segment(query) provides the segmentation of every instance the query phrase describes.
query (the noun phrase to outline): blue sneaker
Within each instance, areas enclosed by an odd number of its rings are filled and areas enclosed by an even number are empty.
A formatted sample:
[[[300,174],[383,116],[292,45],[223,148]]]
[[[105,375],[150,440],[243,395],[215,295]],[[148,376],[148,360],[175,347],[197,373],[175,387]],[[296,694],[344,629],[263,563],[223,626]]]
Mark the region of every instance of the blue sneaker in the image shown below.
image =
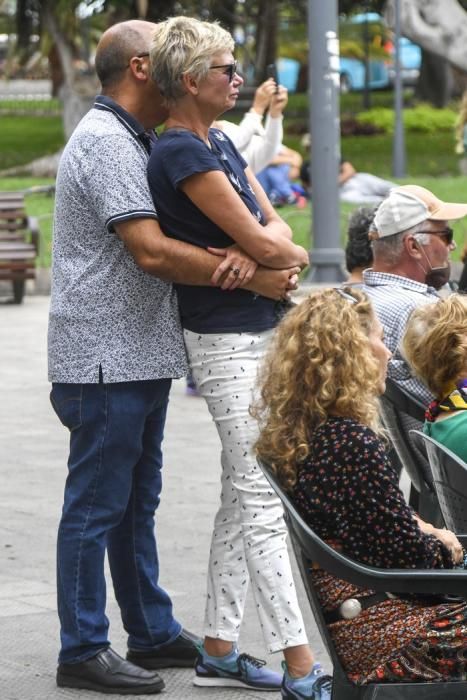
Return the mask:
[[[331,700],[332,692],[332,677],[324,674],[323,670],[320,664],[316,663],[309,674],[301,678],[293,678],[289,676],[285,663],[283,663],[284,675],[281,690],[283,700]]]
[[[280,690],[283,676],[265,667],[266,662],[252,657],[247,654],[240,654],[235,646],[228,655],[220,657],[209,656],[203,649],[196,663],[195,668],[196,675],[193,682],[195,686],[206,687],[240,687],[258,690]]]

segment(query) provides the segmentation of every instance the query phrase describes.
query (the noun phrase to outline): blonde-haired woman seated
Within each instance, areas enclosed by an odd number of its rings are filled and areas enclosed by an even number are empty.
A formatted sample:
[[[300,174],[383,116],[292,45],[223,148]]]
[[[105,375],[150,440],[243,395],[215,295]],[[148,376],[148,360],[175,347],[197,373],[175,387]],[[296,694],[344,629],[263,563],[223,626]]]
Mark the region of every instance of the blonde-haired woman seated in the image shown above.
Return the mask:
[[[447,447],[467,463],[467,295],[454,294],[446,298],[415,310],[409,319],[403,341],[403,353],[417,375],[437,398],[427,408],[424,432]]]
[[[263,367],[260,387],[261,398],[255,410],[262,428],[256,452],[274,471],[290,494],[302,515],[316,533],[351,557],[363,563],[384,568],[450,568],[463,562],[462,547],[454,534],[422,522],[405,502],[398,485],[398,476],[386,456],[386,442],[379,436],[378,397],[384,389],[389,352],[384,344],[382,326],[373,313],[369,300],[361,291],[347,288],[325,290],[313,294],[288,313],[279,326]],[[467,604],[443,604],[417,598],[375,598],[371,591],[360,589],[321,570],[314,570],[312,574],[329,621],[329,628],[337,650],[350,679],[359,685],[371,682],[431,681],[465,679],[467,643]],[[341,619],[338,612],[341,604],[350,597],[359,597],[363,610],[355,619]]]

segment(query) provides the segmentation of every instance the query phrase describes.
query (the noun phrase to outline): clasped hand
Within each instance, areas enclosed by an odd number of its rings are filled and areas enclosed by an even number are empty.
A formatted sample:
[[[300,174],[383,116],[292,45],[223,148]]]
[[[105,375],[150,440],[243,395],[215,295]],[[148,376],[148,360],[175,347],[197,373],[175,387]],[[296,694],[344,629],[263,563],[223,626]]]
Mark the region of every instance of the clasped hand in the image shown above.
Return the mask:
[[[240,287],[247,288],[265,297],[276,300],[286,300],[290,298],[290,292],[298,288],[300,267],[296,266],[286,269],[271,269],[263,267],[258,268],[257,263],[237,246],[233,245],[227,248],[208,248],[208,252],[224,258],[211,277],[212,284],[217,285],[224,290],[230,290]],[[254,285],[247,286],[255,275]]]
[[[240,248],[236,244],[225,248],[218,248],[208,247],[207,251],[212,254],[224,257],[224,259],[219,265],[211,278],[212,284],[217,286],[221,281],[220,287],[224,290],[233,290],[240,286],[245,286],[253,277],[258,266],[257,262]],[[224,279],[221,278],[225,275]]]

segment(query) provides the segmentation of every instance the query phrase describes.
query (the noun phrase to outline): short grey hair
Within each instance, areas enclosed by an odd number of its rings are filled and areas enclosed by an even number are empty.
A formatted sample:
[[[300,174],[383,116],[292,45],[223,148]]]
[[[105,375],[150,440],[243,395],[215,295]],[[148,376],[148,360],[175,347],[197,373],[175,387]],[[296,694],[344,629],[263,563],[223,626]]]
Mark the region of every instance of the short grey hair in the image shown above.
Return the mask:
[[[227,52],[233,52],[235,44],[231,35],[215,22],[206,22],[183,16],[171,18],[158,24],[153,37],[150,54],[151,70],[152,77],[167,102],[174,102],[185,94],[185,89],[182,82],[182,74],[189,73],[199,80],[207,75],[212,57],[217,54]]]
[[[375,258],[383,259],[388,265],[394,265],[398,263],[402,255],[404,244],[404,240],[410,235],[414,236],[421,245],[428,245],[430,239],[428,234],[418,232],[426,222],[422,222],[406,230],[390,236],[386,236],[382,238],[377,238],[372,240],[372,246],[373,254]],[[370,228],[370,234],[377,230],[373,228]]]

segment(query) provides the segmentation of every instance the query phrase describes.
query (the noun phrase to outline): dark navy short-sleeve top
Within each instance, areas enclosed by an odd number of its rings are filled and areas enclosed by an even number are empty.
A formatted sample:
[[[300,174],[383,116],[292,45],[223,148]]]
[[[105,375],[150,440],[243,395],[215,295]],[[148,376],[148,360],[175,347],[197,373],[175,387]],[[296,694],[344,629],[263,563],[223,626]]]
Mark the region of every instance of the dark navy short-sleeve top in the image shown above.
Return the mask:
[[[245,173],[246,164],[228,137],[219,129],[210,129],[209,136],[210,147],[200,138],[190,130],[173,128],[163,133],[152,151],[148,166],[148,179],[162,229],[166,235],[204,248],[209,246],[223,248],[233,245],[235,241],[205,215],[185,194],[180,188],[180,183],[191,175],[218,170],[225,173],[232,185],[252,214],[264,226],[264,217]],[[211,286],[197,286],[176,284],[183,327],[198,333],[258,332],[272,328],[276,324],[275,302],[242,289],[227,291]]]

